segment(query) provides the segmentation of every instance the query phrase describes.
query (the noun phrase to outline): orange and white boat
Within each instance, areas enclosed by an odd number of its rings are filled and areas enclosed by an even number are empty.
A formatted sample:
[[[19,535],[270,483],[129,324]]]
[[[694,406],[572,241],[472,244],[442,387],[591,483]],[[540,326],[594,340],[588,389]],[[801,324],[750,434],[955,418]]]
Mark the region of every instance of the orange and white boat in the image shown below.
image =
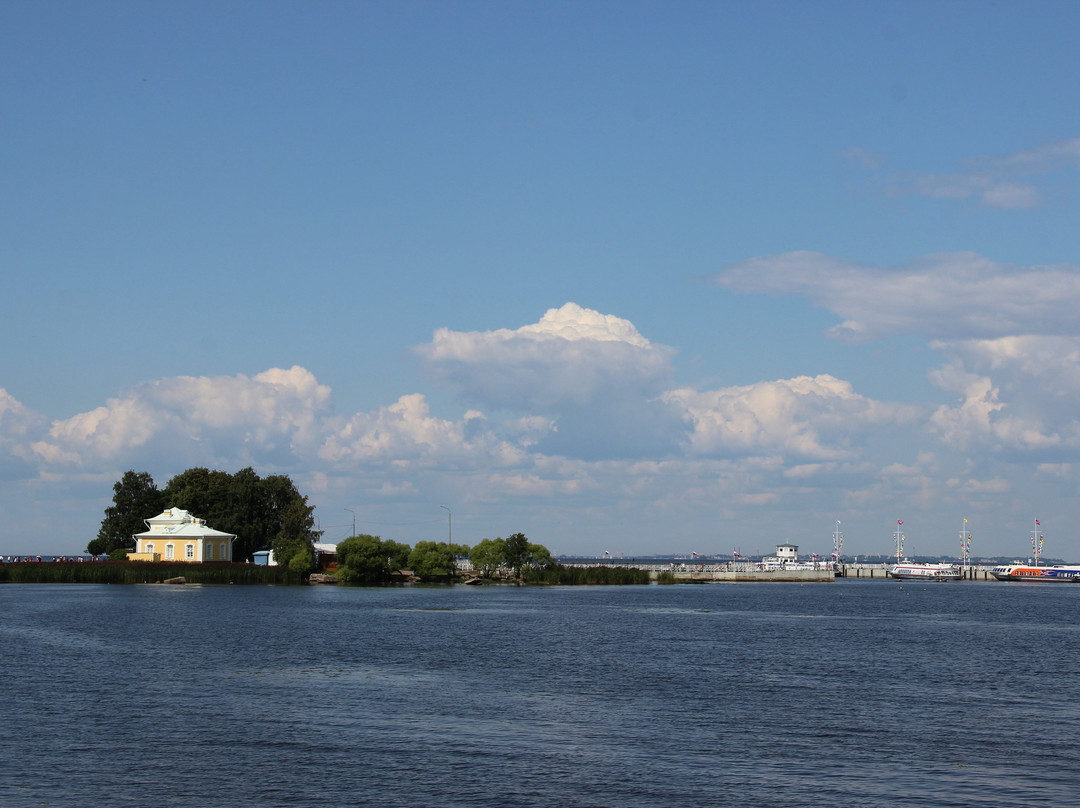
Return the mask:
[[[1080,582],[1080,565],[1070,565],[1036,566],[1028,564],[1007,564],[993,567],[990,572],[999,581],[1036,581],[1059,582]]]
[[[1034,519],[1034,528],[1031,532],[1032,552],[1035,564],[1025,564],[1018,562],[993,567],[990,572],[998,580],[1009,581],[1080,582],[1080,565],[1064,565],[1042,566],[1038,563],[1042,553],[1044,537],[1042,533],[1040,520]]]

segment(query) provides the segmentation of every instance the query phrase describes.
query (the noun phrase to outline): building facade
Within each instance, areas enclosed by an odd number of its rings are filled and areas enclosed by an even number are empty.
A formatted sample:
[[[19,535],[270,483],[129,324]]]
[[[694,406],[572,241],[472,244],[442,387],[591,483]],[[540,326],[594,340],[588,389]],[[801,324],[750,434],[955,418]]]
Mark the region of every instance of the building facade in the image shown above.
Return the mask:
[[[149,530],[135,535],[136,551],[128,554],[128,560],[159,561],[173,561],[194,563],[215,562],[232,562],[235,535],[216,530],[207,526],[204,520],[195,517],[186,510],[171,507],[155,517],[144,520]]]

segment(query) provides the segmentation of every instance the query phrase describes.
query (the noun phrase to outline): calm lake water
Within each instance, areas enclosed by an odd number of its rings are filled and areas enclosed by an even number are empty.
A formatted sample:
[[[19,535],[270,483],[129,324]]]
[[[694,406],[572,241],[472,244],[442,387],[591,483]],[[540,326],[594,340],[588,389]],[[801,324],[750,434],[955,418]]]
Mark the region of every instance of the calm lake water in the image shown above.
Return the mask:
[[[4,806],[537,806],[1061,806],[1080,802],[1073,770],[1080,755],[1080,585],[839,581],[834,584],[731,584],[601,588],[429,587],[395,588],[3,585],[0,590],[0,803]]]

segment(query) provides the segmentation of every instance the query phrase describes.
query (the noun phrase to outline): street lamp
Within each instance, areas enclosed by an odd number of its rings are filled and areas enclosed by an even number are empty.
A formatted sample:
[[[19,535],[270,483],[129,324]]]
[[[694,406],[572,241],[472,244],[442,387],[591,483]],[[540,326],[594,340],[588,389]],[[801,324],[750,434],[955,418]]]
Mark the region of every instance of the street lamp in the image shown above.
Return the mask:
[[[440,507],[448,511],[448,544],[452,544],[452,513],[449,507],[444,505],[440,505]]]
[[[346,508],[343,509],[351,513],[352,513],[352,536],[355,537],[356,533],[356,515],[354,510]]]

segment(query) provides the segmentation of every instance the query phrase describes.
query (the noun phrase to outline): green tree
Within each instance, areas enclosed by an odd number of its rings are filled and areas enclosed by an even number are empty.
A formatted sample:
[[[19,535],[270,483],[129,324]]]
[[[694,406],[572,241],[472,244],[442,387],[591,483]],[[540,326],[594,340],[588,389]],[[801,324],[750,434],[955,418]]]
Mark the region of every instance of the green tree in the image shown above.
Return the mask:
[[[300,493],[290,478],[284,475],[272,475],[264,479],[248,466],[233,474],[201,468],[190,469],[171,479],[163,492],[169,506],[182,508],[205,520],[210,527],[237,535],[233,548],[233,559],[239,561],[250,560],[257,549],[273,549],[278,562],[287,565],[302,547],[313,553],[313,542],[315,538],[313,508]]]
[[[532,555],[530,551],[530,544],[526,536],[520,532],[511,535],[505,539],[504,560],[505,565],[511,569],[516,576],[520,576],[522,568],[530,564],[532,560]]]
[[[536,568],[544,568],[553,566],[554,564],[550,551],[543,545],[530,543],[528,546],[529,565]]]
[[[163,496],[149,473],[129,470],[113,486],[113,504],[105,509],[105,514],[97,538],[89,542],[86,549],[92,555],[109,554],[118,549],[133,549],[136,543],[133,536],[146,530],[145,520],[157,515],[164,509]]]
[[[293,547],[292,554],[288,559],[286,566],[292,571],[302,575],[310,573],[314,566],[314,555],[313,551],[308,551],[301,547]]]
[[[388,580],[391,574],[404,568],[408,562],[410,546],[390,540],[384,540],[379,537],[366,534],[362,534],[346,539],[337,545],[338,578],[345,583],[376,583]]]
[[[479,571],[483,577],[490,578],[494,576],[498,568],[503,564],[505,556],[505,541],[500,538],[492,539],[486,538],[470,549],[469,558],[473,568]]]
[[[468,555],[468,547],[461,545],[444,542],[420,541],[412,549],[408,558],[408,568],[421,578],[452,576],[456,571],[456,557]]]
[[[310,571],[314,560],[314,543],[315,533],[314,529],[313,508],[307,504],[307,497],[299,497],[287,502],[281,509],[278,530],[269,545],[279,563],[286,563],[295,571],[303,573]]]

